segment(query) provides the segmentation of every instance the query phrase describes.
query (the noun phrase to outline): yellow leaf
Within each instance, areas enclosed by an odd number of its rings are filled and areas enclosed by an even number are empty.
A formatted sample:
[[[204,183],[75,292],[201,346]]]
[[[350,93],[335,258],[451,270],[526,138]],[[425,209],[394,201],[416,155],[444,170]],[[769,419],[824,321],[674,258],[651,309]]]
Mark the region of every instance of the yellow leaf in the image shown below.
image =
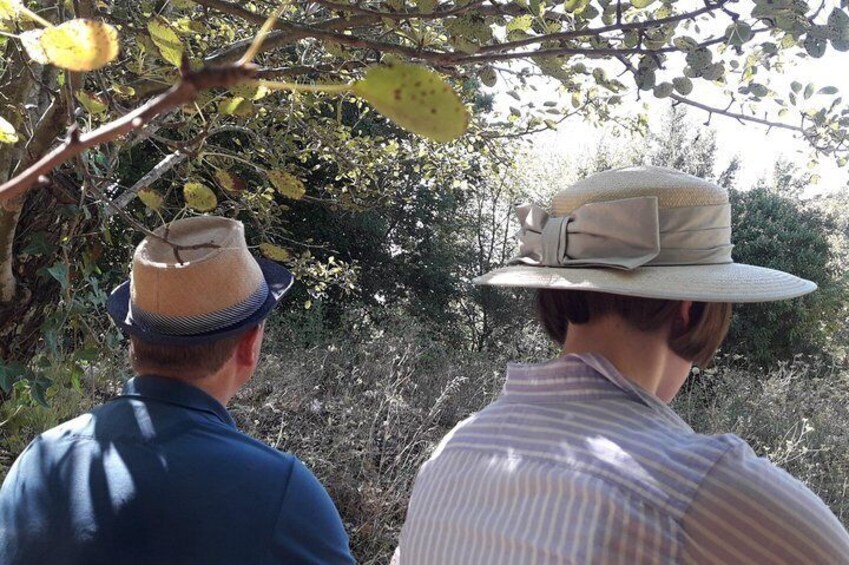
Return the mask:
[[[147,26],[148,31],[152,40],[157,47],[163,59],[177,67],[181,66],[184,49],[176,33],[170,26],[166,19],[158,17],[149,22]]]
[[[305,187],[302,181],[290,173],[282,170],[272,170],[268,172],[268,178],[277,191],[282,195],[295,200],[301,199],[305,194]]]
[[[224,115],[231,115],[241,117],[251,117],[254,113],[254,106],[251,101],[241,97],[225,98],[219,103],[218,108],[219,112]]]
[[[285,261],[289,259],[291,255],[287,249],[266,242],[259,245],[259,247],[262,254],[269,259],[276,261]]]
[[[24,32],[19,35],[21,42],[29,57],[35,62],[44,65],[49,64],[49,60],[40,42],[40,41],[45,29],[37,29]]]
[[[195,182],[189,182],[184,185],[183,192],[186,203],[191,209],[200,212],[206,212],[214,210],[217,205],[217,198],[212,190],[201,183]]]
[[[366,74],[364,78],[353,85],[353,91],[368,102],[388,118],[409,131],[442,142],[451,141],[461,136],[467,129],[469,118],[466,108],[457,94],[437,73],[421,66],[406,64],[395,64],[391,66],[382,66],[372,67]]]
[[[161,194],[155,190],[148,187],[139,190],[137,194],[138,198],[149,208],[155,211],[159,211],[163,207],[164,200]]]
[[[88,71],[100,69],[116,58],[119,51],[119,46],[117,30],[112,26],[103,22],[86,19],[73,19],[56,26],[45,29],[40,39],[40,43],[49,62],[61,68],[73,71]]]
[[[269,88],[263,85],[260,85],[249,83],[241,83],[230,88],[231,92],[234,96],[256,101],[261,99],[268,95],[271,91]]]
[[[106,112],[108,106],[103,99],[95,95],[86,92],[82,90],[76,91],[76,97],[89,114],[100,114]]]
[[[19,138],[15,129],[13,125],[4,118],[0,117],[0,143],[8,143],[12,144],[17,142]]]
[[[230,171],[224,170],[217,170],[215,174],[216,179],[219,185],[225,190],[232,193],[238,193],[244,191],[247,187],[244,180]]]
[[[0,0],[0,19],[15,21],[20,13],[21,4],[21,0]]]
[[[136,92],[134,88],[129,86],[118,85],[114,85],[109,88],[115,95],[120,98],[132,98],[135,96]]]

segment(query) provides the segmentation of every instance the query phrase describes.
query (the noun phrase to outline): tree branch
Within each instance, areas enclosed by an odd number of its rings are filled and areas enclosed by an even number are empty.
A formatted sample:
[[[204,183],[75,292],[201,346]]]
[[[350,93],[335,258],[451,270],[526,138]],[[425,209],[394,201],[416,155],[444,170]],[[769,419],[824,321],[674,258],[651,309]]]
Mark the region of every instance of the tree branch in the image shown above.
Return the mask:
[[[73,125],[65,142],[48,153],[19,175],[0,186],[0,203],[24,193],[34,185],[47,182],[43,175],[89,148],[106,142],[115,140],[132,131],[139,129],[162,113],[195,100],[200,91],[218,87],[229,87],[252,78],[256,75],[256,68],[252,65],[234,65],[216,68],[204,68],[197,71],[187,70],[184,64],[183,75],[179,82],[168,91],[115,121],[110,122],[89,133],[80,134]]]
[[[482,54],[511,50],[525,46],[543,42],[567,40],[595,36],[615,31],[643,30],[668,24],[696,18],[701,15],[709,13],[722,7],[728,0],[719,0],[721,1],[690,12],[665,18],[620,24],[619,23],[603,27],[567,31],[547,34],[510,42],[482,47],[477,53]]]
[[[404,20],[412,19],[425,20],[432,20],[461,15],[482,5],[484,0],[475,0],[463,6],[448,9],[438,10],[426,13],[422,12],[412,12],[382,11],[363,8],[358,5],[339,3],[327,0],[314,0],[315,3],[326,8],[337,11],[361,15],[372,16],[377,19]]]

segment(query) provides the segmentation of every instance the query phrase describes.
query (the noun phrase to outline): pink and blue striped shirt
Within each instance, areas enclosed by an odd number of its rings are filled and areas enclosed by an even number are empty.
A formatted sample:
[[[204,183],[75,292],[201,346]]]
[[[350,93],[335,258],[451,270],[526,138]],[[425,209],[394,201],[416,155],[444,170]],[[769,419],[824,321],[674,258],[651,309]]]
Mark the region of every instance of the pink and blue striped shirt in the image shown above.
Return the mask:
[[[502,396],[480,412],[463,421],[446,436],[416,478],[396,558],[403,565],[433,564],[692,563],[849,563],[849,535],[827,506],[801,483],[763,458],[758,458],[744,441],[735,435],[706,436],[697,434],[663,402],[625,378],[602,355],[570,355],[539,365],[510,364]]]

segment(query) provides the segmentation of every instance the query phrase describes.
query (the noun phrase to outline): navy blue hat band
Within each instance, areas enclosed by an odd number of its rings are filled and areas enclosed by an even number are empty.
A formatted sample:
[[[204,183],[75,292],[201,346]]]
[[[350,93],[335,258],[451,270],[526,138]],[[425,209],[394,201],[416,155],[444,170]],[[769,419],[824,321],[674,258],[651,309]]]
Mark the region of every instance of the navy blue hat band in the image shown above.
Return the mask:
[[[268,284],[263,280],[260,286],[243,301],[227,308],[205,314],[192,316],[171,316],[148,312],[130,302],[128,322],[136,326],[141,330],[165,335],[182,336],[205,334],[232,326],[248,318],[260,309],[266,301],[269,295]]]

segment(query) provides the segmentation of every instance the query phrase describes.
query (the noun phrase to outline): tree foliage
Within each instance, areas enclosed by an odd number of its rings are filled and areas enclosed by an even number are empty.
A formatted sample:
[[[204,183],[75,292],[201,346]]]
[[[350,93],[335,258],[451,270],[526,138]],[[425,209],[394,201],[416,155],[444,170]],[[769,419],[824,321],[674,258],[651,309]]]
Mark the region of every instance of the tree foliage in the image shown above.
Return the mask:
[[[20,367],[47,339],[42,327],[53,316],[68,316],[76,297],[92,295],[93,306],[123,271],[129,248],[151,228],[178,216],[209,211],[246,220],[252,246],[292,267],[307,284],[303,304],[330,293],[353,293],[365,287],[363,263],[378,272],[381,264],[420,260],[417,280],[437,297],[453,284],[435,274],[454,238],[475,236],[448,221],[431,230],[436,213],[449,218],[452,211],[490,226],[491,241],[470,239],[491,261],[505,248],[499,209],[486,193],[509,168],[502,141],[573,120],[610,121],[644,132],[647,117],[616,113],[626,97],[647,95],[737,119],[796,131],[819,151],[843,160],[849,113],[834,88],[793,83],[785,93],[768,79],[785,72],[791,60],[849,49],[846,7],[795,0],[691,4],[678,0],[594,0],[489,2],[484,0],[278,3],[188,0],[99,3],[89,0],[3,0],[0,4],[2,63],[0,122],[0,238],[0,353],[5,367]],[[60,351],[82,340],[103,346],[111,335],[102,329],[65,331],[59,323],[50,338]],[[499,122],[488,113],[490,92],[504,92],[517,100],[507,119]],[[544,78],[560,86],[557,97],[541,103],[526,96]],[[415,283],[394,288],[389,283],[362,296],[426,296],[402,291]],[[492,329],[477,306],[465,312],[484,336]],[[467,133],[453,144],[442,147],[409,134],[397,126],[442,141]],[[716,107],[704,102],[722,92],[730,102]],[[339,253],[363,236],[361,253]],[[423,310],[438,308],[436,299],[421,301]]]

